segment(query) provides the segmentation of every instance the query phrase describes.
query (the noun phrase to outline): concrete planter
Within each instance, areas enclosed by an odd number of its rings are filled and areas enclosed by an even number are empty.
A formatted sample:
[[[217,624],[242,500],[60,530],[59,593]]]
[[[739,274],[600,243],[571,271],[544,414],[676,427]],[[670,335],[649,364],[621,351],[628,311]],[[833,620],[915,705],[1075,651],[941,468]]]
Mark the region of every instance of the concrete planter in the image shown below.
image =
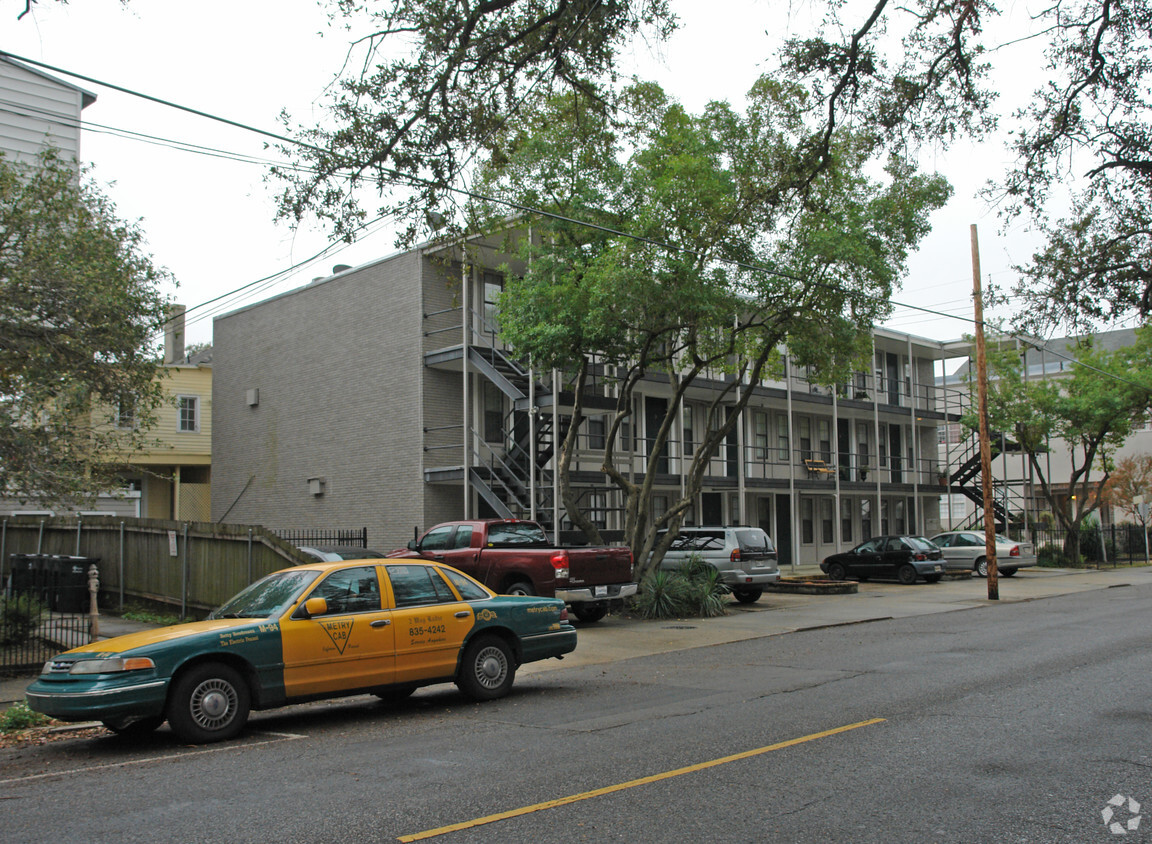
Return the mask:
[[[765,592],[792,594],[827,595],[854,594],[858,592],[858,583],[852,580],[838,581],[832,581],[820,576],[811,577],[782,577],[779,581],[765,586]]]

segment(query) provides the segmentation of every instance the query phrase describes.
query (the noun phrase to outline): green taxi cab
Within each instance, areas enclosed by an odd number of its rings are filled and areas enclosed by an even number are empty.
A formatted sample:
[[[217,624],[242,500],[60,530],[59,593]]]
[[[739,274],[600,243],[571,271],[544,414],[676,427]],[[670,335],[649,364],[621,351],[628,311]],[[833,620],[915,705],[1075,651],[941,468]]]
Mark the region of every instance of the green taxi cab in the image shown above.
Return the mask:
[[[29,708],[65,722],[97,720],[116,732],[136,734],[154,730],[164,722],[185,742],[202,743],[232,738],[244,727],[251,709],[264,709],[316,699],[371,692],[385,698],[403,697],[422,686],[453,681],[471,699],[491,700],[509,693],[519,664],[558,657],[575,650],[577,637],[562,600],[523,596],[499,596],[452,567],[417,560],[363,560],[305,565],[280,571],[258,580],[201,621],[117,637],[67,651],[50,660],[25,693]]]

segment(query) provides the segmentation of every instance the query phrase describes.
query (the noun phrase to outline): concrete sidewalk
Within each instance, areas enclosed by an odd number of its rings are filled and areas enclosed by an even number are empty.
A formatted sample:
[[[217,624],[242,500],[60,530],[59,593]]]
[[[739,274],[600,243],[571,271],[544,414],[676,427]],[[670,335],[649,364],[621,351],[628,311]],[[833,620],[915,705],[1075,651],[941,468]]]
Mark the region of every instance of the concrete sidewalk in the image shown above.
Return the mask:
[[[999,579],[999,601],[988,601],[986,580],[976,578],[910,586],[874,581],[860,585],[857,594],[820,596],[767,593],[754,605],[731,603],[728,615],[719,618],[648,621],[612,615],[595,624],[579,625],[579,646],[561,661],[547,660],[522,666],[521,674],[609,663],[629,658],[783,634],[802,630],[1014,603],[1128,585],[1152,585],[1152,567],[1095,570],[1049,569],[1022,569],[1015,577]],[[0,678],[0,709],[23,699],[24,690],[33,678]],[[101,615],[100,638],[109,638],[151,626]]]

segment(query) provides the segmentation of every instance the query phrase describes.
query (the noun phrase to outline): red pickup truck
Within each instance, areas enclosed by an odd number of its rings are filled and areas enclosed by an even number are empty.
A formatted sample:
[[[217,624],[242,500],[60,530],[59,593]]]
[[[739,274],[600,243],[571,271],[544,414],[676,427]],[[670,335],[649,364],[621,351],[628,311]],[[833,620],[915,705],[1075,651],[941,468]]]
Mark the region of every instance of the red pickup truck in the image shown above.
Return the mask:
[[[470,575],[498,593],[557,597],[568,603],[577,619],[586,622],[598,621],[608,612],[610,602],[635,594],[638,586],[633,580],[633,557],[628,547],[556,547],[550,543],[543,528],[535,522],[523,520],[488,519],[447,522],[431,528],[421,538],[409,542],[407,549],[390,552],[389,557],[418,557],[448,564]]]

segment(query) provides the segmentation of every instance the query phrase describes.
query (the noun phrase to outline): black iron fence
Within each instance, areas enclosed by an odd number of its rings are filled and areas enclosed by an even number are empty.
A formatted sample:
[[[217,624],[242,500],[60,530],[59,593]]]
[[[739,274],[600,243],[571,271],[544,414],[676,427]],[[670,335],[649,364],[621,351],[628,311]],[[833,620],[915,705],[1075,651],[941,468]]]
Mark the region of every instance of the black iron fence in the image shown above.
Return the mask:
[[[1130,524],[1082,527],[1077,535],[1071,538],[1066,529],[1056,527],[1030,526],[1026,532],[1011,529],[1010,534],[1017,539],[1027,539],[1034,544],[1041,565],[1061,566],[1066,565],[1125,565],[1142,564],[1148,561],[1148,534],[1142,526]]]
[[[358,547],[367,548],[368,530],[366,526],[358,529],[287,529],[273,531],[277,536],[285,541],[295,545],[349,545]]]
[[[86,557],[38,554],[13,554],[3,591],[0,595],[0,672],[20,673],[37,668],[55,653],[88,643],[90,626],[89,570],[98,560]]]

